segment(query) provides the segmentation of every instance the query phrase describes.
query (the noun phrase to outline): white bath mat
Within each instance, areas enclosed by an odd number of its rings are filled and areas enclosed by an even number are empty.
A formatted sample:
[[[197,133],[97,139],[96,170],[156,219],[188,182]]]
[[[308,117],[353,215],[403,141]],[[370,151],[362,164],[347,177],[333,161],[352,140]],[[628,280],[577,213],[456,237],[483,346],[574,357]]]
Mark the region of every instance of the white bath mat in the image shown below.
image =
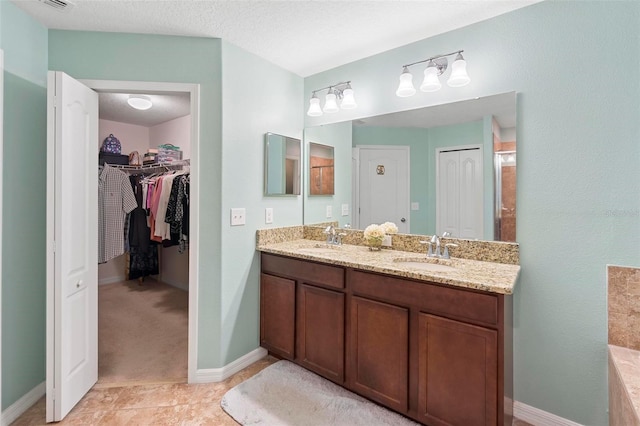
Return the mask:
[[[221,407],[241,425],[298,426],[342,425],[347,426],[377,426],[388,425],[401,426],[418,425],[415,422],[371,402],[309,371],[290,362],[282,360],[268,367],[246,381],[236,386],[225,394],[221,401]]]

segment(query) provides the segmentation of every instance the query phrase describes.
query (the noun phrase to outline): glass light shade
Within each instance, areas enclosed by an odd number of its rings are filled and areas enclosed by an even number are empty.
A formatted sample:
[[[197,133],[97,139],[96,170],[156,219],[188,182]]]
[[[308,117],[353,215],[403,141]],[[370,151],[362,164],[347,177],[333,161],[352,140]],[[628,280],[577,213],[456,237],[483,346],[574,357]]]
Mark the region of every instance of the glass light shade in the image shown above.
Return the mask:
[[[343,92],[343,98],[341,104],[341,108],[346,110],[350,109],[354,109],[357,107],[357,103],[355,101],[353,88],[352,90],[349,86]]]
[[[450,77],[447,82],[448,85],[452,87],[461,87],[466,85],[470,82],[470,78],[467,73],[466,68],[466,62],[460,53],[458,54],[455,60],[452,65],[452,71]]]
[[[433,62],[430,62],[428,66],[424,72],[424,78],[423,82],[420,87],[420,90],[424,92],[433,92],[437,91],[441,88],[441,84],[439,80],[438,74],[438,70]]]
[[[335,93],[333,91],[329,91],[326,96],[325,100],[325,104],[323,110],[326,113],[331,113],[338,112],[339,110]]]
[[[413,76],[405,66],[403,73],[399,77],[400,82],[396,94],[399,97],[408,97],[413,96],[416,92],[412,82]]]
[[[307,112],[308,115],[313,117],[317,116],[321,116],[323,114],[320,105],[319,99],[314,94],[310,100],[310,103],[309,108]]]
[[[152,108],[152,102],[148,96],[140,95],[130,95],[127,101],[130,106],[136,109],[141,110],[146,110]]]

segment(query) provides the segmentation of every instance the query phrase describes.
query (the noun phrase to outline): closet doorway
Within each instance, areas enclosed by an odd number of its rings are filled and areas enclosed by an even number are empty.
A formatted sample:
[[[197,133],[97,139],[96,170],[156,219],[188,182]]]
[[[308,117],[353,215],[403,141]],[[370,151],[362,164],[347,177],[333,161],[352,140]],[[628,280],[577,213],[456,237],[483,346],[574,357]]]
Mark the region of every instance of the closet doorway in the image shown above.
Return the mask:
[[[169,144],[180,147],[183,166],[172,167],[166,171],[148,166],[139,169],[125,167],[122,171],[131,176],[136,197],[143,198],[138,193],[148,181],[187,171],[190,183],[189,195],[188,244],[169,245],[160,243],[150,256],[157,260],[156,268],[145,263],[141,267],[133,249],[98,266],[98,386],[109,386],[142,383],[191,382],[195,374],[196,321],[197,317],[197,167],[199,102],[197,85],[164,83],[83,80],[82,82],[99,94],[99,146],[111,133],[120,141],[123,156],[136,152],[141,164],[147,152],[154,153],[158,146]],[[149,98],[154,105],[148,110],[135,110],[126,103],[131,94]]]

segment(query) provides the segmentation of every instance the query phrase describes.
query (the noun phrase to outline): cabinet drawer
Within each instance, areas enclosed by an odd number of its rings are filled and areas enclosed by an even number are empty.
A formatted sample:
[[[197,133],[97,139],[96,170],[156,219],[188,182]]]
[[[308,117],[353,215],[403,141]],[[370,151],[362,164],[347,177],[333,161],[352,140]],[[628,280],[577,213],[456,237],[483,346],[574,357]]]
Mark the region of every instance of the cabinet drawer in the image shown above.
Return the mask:
[[[340,267],[336,267],[312,262],[273,255],[263,253],[261,257],[262,269],[263,272],[290,278],[307,283],[342,289],[344,288],[344,269]]]
[[[354,270],[349,272],[349,283],[354,294],[399,304],[399,305],[416,307],[422,311],[462,320],[493,326],[498,326],[498,298],[494,295],[474,292],[461,289],[450,288],[426,283],[358,271]]]

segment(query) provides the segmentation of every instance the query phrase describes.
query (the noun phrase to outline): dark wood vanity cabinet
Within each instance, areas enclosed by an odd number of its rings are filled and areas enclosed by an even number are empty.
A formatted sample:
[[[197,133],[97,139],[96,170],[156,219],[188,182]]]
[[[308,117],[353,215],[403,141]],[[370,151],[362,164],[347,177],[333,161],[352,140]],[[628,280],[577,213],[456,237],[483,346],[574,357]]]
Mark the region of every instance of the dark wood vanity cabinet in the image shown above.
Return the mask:
[[[418,414],[422,422],[435,425],[497,425],[498,409],[497,399],[498,355],[497,331],[427,314],[419,314],[418,361]]]
[[[295,281],[262,273],[260,285],[260,345],[274,354],[286,359],[294,360],[295,328]]]
[[[299,284],[296,308],[296,335],[297,361],[305,367],[329,379],[339,383],[344,383],[344,356],[345,296],[343,292],[326,289],[306,284]]]
[[[503,295],[446,286],[263,253],[261,283],[261,344],[272,353],[295,362],[359,394],[427,425],[511,425],[512,363],[511,298]]]
[[[351,298],[350,311],[348,366],[349,375],[348,386],[358,393],[400,412],[406,412],[408,408],[409,316],[409,309],[355,296]]]
[[[293,361],[318,374],[339,384],[343,384],[345,375],[344,359],[345,347],[345,312],[344,269],[337,267],[278,256],[262,254],[261,293],[261,304],[261,345],[274,354]],[[283,324],[286,316],[287,325]],[[282,330],[280,337],[277,330]],[[279,289],[274,283],[280,284]]]

